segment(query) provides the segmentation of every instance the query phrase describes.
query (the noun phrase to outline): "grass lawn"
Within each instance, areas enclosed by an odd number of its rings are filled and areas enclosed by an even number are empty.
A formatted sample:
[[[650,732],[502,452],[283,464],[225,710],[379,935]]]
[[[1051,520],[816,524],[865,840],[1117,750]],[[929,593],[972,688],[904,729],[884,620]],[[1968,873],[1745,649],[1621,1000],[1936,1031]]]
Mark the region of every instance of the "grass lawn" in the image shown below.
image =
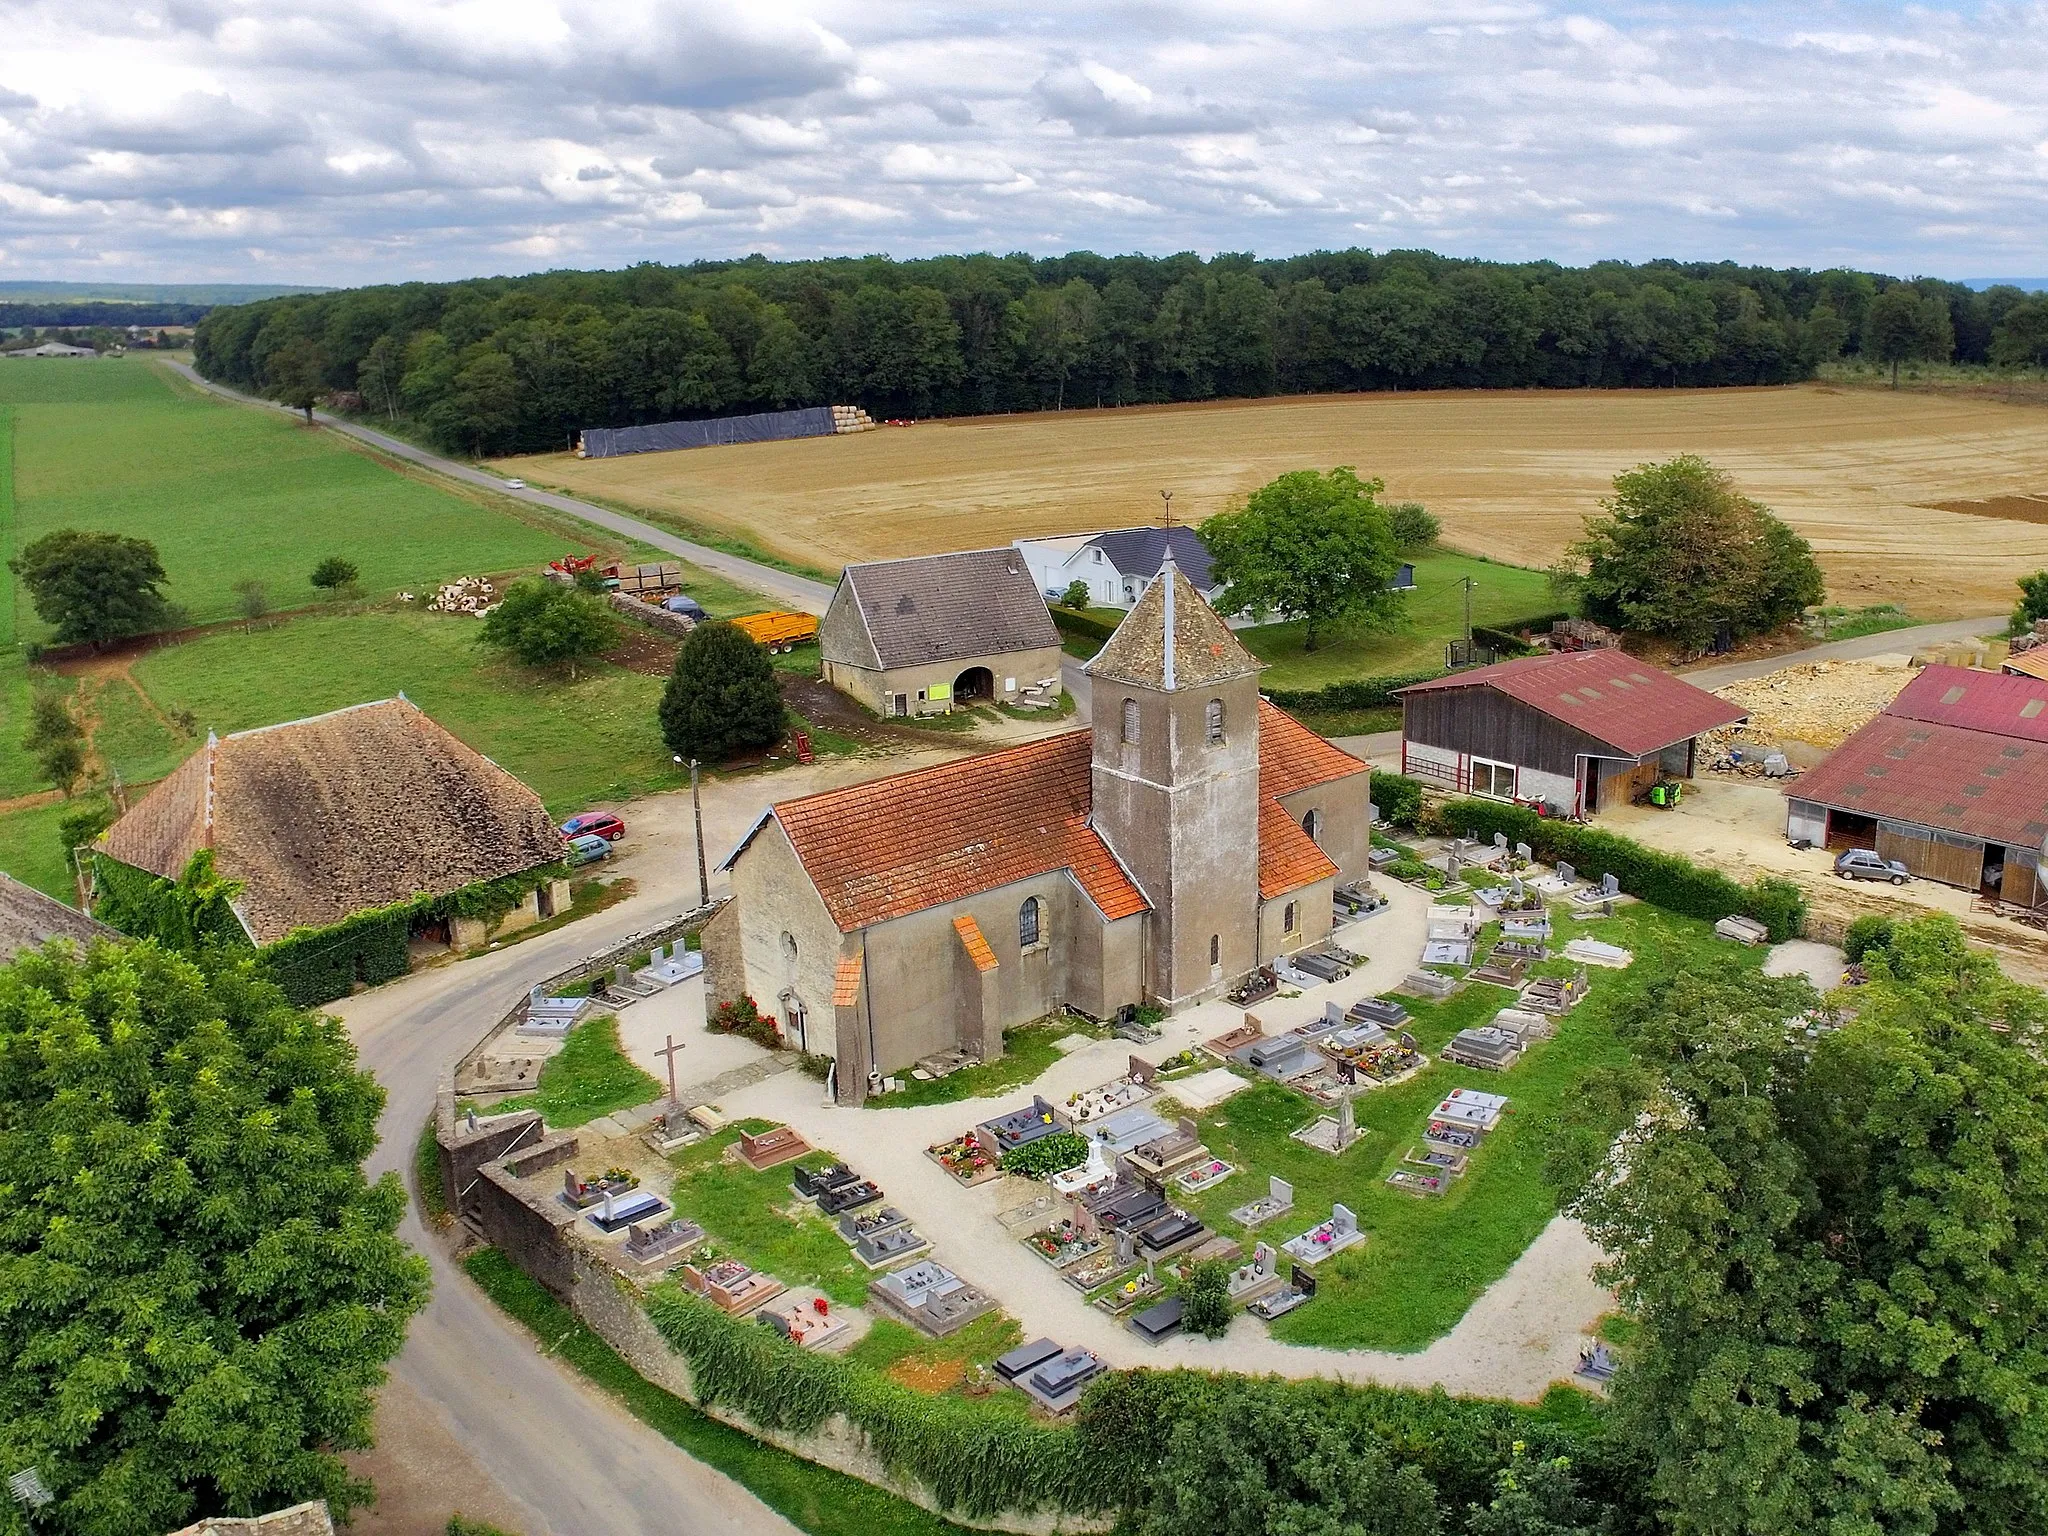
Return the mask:
[[[888,1373],[908,1386],[943,1389],[957,1381],[971,1364],[988,1364],[1023,1343],[1023,1329],[1016,1320],[999,1311],[980,1317],[949,1337],[936,1339],[887,1317],[876,1317],[868,1333],[846,1351],[845,1359]],[[1023,1402],[1022,1394],[1008,1394]]]
[[[880,1109],[906,1108],[992,1096],[1034,1081],[1061,1057],[1053,1042],[1075,1033],[1106,1039],[1107,1032],[1072,1015],[1047,1023],[1021,1026],[1004,1033],[1005,1054],[996,1061],[964,1068],[942,1078],[926,1081],[905,1076],[903,1091],[868,1099],[865,1107]]]
[[[550,1128],[563,1129],[579,1126],[610,1113],[648,1103],[661,1095],[661,1084],[625,1056],[618,1040],[617,1019],[604,1013],[572,1028],[559,1051],[544,1063],[534,1093],[498,1104],[493,1112],[537,1108]]]
[[[1409,674],[1442,668],[1444,641],[1463,636],[1466,576],[1472,578],[1472,622],[1481,626],[1529,618],[1562,607],[1552,594],[1544,572],[1437,549],[1414,559],[1416,587],[1403,598],[1406,622],[1399,630],[1328,636],[1316,652],[1303,651],[1304,626],[1300,622],[1277,623],[1238,631],[1239,638],[1269,667],[1261,675],[1262,687],[1287,689],[1312,689],[1352,678]]]
[[[404,692],[435,720],[531,786],[555,814],[568,814],[602,799],[624,798],[686,782],[660,740],[654,714],[664,680],[602,664],[584,669],[579,679],[528,671],[477,646],[475,620],[421,612],[381,609],[346,615],[290,618],[250,633],[228,629],[150,654],[133,666],[133,675],[167,714],[188,708],[204,731],[228,732],[286,721]]]
[[[1334,1159],[1289,1139],[1289,1132],[1325,1112],[1304,1096],[1265,1081],[1247,1089],[1199,1119],[1210,1151],[1244,1171],[1190,1204],[1216,1230],[1241,1235],[1226,1213],[1264,1190],[1267,1175],[1278,1174],[1295,1185],[1295,1210],[1256,1234],[1276,1246],[1326,1217],[1336,1201],[1350,1207],[1369,1240],[1317,1267],[1318,1297],[1273,1325],[1275,1336],[1302,1345],[1414,1351],[1450,1330],[1483,1290],[1507,1271],[1556,1213],[1556,1199],[1540,1172],[1556,1117],[1590,1069],[1625,1063],[1628,1054],[1608,1023],[1618,972],[1591,970],[1591,994],[1561,1025],[1557,1038],[1539,1044],[1505,1074],[1477,1071],[1437,1061],[1409,1082],[1360,1094],[1355,1105],[1361,1141]],[[1513,1102],[1507,1119],[1475,1150],[1468,1173],[1441,1198],[1425,1200],[1403,1194],[1382,1182],[1420,1138],[1428,1112],[1450,1089],[1461,1086],[1508,1094]],[[1579,930],[1663,963],[1704,955],[1723,967],[1755,967],[1763,954],[1715,939],[1708,925],[1631,902],[1610,919],[1579,925],[1559,916],[1560,942]],[[1433,1056],[1460,1028],[1486,1023],[1514,994],[1481,984],[1436,1004],[1404,998],[1419,1047]],[[1549,961],[1537,972],[1569,973],[1569,962]]]
[[[365,591],[374,595],[421,588],[455,575],[535,567],[566,551],[599,548],[591,529],[566,519],[556,521],[517,503],[391,467],[325,431],[307,429],[281,415],[208,397],[142,358],[108,358],[67,368],[10,359],[0,364],[0,403],[14,414],[14,490],[17,546],[64,526],[146,537],[156,545],[168,577],[165,594],[199,623],[236,614],[235,584],[247,578],[263,581],[273,607],[295,607],[318,597],[306,577],[322,555],[341,554],[359,565]],[[22,601],[15,617],[21,639],[41,637],[46,629]]]
[[[58,822],[78,801],[57,801],[0,815],[0,870],[69,904],[77,903],[75,882],[68,859],[60,846]]]
[[[1892,604],[1881,604],[1853,610],[1838,608],[1823,608],[1819,621],[1806,625],[1806,633],[1813,642],[1820,643],[1851,639],[1917,625],[1924,622]]]
[[[148,784],[170,773],[204,738],[188,734],[162,717],[130,682],[118,676],[107,679],[92,695],[88,707],[98,722],[93,736],[95,750],[108,770],[119,774],[124,785]]]
[[[796,1195],[790,1185],[797,1165],[821,1170],[839,1159],[828,1151],[818,1150],[792,1163],[757,1172],[742,1162],[726,1162],[722,1155],[743,1130],[760,1131],[769,1128],[769,1121],[742,1121],[673,1156],[677,1172],[674,1189],[675,1212],[700,1223],[718,1249],[789,1284],[815,1286],[840,1305],[863,1305],[872,1273],[859,1263],[832,1223]]]
[[[689,1404],[643,1379],[595,1333],[494,1249],[484,1249],[465,1260],[468,1274],[493,1301],[534,1334],[542,1349],[558,1357],[685,1452],[741,1484],[787,1520],[813,1536],[945,1536],[961,1528],[870,1485],[800,1459],[704,1415]]]

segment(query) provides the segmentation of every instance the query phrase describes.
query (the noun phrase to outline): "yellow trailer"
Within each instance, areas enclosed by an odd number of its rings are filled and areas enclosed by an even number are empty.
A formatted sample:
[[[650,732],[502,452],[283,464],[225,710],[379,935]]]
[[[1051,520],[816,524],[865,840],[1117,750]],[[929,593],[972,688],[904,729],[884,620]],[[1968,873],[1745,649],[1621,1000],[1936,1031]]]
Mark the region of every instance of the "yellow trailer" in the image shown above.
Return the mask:
[[[731,622],[756,642],[773,652],[794,650],[795,645],[813,640],[817,637],[819,621],[814,615],[785,611],[770,611],[735,618]]]

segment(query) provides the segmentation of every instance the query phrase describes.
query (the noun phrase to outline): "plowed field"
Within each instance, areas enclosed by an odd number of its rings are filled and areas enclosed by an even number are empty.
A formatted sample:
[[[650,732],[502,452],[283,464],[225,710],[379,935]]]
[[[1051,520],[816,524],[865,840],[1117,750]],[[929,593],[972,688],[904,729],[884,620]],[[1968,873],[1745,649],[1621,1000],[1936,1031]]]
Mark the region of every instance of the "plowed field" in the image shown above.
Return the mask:
[[[2048,526],[2029,514],[2031,498],[2048,495],[2048,412],[2030,406],[1813,385],[1784,389],[1598,392],[1460,392],[1339,396],[963,419],[835,438],[711,448],[597,461],[550,454],[507,463],[508,472],[656,514],[732,531],[785,557],[819,566],[1156,520],[1169,489],[1176,519],[1200,520],[1284,469],[1348,463],[1386,480],[1390,497],[1423,500],[1443,518],[1449,543],[1498,558],[1541,567],[1559,555],[1620,469],[1691,450],[1710,456],[1814,543],[1838,603],[1898,602],[1920,617],[1969,616],[2008,608],[2016,575],[2048,565]]]

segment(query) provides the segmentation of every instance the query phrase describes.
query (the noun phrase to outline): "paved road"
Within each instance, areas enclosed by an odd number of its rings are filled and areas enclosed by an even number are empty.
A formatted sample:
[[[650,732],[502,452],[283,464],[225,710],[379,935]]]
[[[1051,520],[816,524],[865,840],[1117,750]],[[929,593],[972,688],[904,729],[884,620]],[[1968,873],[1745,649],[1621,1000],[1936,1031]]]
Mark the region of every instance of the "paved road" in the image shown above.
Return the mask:
[[[523,1506],[525,1536],[674,1536],[749,1536],[797,1531],[745,1489],[679,1450],[560,1363],[538,1352],[532,1339],[481,1294],[409,1211],[400,1231],[433,1265],[433,1296],[414,1322],[393,1371],[430,1403],[508,1497]],[[695,867],[675,858],[674,873],[635,867],[643,890],[619,907],[493,955],[422,972],[337,1005],[368,1066],[388,1090],[379,1146],[366,1165],[373,1178],[387,1170],[406,1172],[420,1127],[431,1111],[438,1075],[479,1040],[521,990],[523,979],[559,969],[684,905]]]
[[[823,615],[832,594],[832,586],[691,541],[656,525],[579,499],[534,489],[509,489],[503,478],[445,458],[410,443],[352,421],[315,410],[313,419],[330,429],[360,441],[385,454],[513,499],[564,513],[673,554],[700,567],[725,576],[797,610]],[[190,365],[167,360],[167,365],[199,387],[225,399],[281,411],[285,408],[202,379]]]

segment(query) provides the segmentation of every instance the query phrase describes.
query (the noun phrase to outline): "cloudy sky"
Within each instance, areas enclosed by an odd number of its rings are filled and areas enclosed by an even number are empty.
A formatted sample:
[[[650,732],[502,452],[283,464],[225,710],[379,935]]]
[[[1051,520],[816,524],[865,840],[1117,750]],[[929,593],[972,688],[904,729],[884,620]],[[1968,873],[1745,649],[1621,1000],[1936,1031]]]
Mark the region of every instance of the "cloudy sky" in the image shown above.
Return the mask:
[[[1690,0],[1578,8],[1519,0],[1158,0],[1154,3],[962,0],[0,0],[0,277],[351,283],[746,254],[1254,250],[1266,255],[1359,244],[1514,259],[1681,256],[1973,277],[2048,274],[2048,3],[1936,8]]]

